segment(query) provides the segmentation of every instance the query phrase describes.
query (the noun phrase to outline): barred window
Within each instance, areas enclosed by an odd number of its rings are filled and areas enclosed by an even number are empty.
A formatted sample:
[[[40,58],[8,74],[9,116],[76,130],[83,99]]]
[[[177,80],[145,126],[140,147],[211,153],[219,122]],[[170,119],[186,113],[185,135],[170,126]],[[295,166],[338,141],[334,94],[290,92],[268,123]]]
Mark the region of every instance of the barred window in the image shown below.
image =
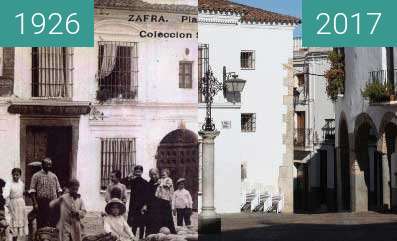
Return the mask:
[[[136,144],[134,138],[102,138],[101,141],[101,189],[106,189],[106,188],[110,182],[110,175],[112,171],[117,170],[121,172],[123,178],[127,177],[129,173],[133,172],[133,169],[136,164]]]
[[[32,97],[57,98],[72,98],[72,82],[73,60],[73,48],[57,47],[34,47],[32,50]]]
[[[136,99],[138,92],[138,43],[134,42],[101,41],[99,42],[98,69],[97,77],[98,81],[98,85],[97,99],[104,101],[114,98],[125,99]]]
[[[241,69],[255,69],[255,51],[249,50],[243,50],[240,55]]]
[[[179,64],[179,88],[192,88],[192,81],[193,73],[192,75],[193,67],[193,62],[184,61],[180,61]]]
[[[14,73],[14,60],[15,52],[14,48],[1,48],[0,46],[0,96],[7,96],[12,95],[13,91]]]
[[[241,131],[244,132],[255,132],[256,130],[256,114],[254,113],[245,113],[241,114]]]
[[[200,44],[199,46],[198,55],[198,59],[199,61],[198,66],[198,70],[199,86],[201,86],[201,82],[206,73],[209,69],[209,45],[207,44]],[[204,97],[201,89],[199,87],[198,89],[199,93],[198,94],[199,101],[200,103],[204,102]]]

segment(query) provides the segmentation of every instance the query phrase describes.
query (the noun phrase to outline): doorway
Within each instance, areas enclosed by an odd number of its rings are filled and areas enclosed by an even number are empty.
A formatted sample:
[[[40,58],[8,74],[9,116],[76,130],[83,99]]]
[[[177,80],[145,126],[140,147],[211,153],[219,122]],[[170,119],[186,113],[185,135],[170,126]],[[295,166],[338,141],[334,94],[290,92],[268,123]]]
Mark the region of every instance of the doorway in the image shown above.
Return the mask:
[[[26,126],[25,167],[25,183],[28,188],[30,185],[31,178],[33,174],[28,166],[30,162],[40,161],[47,157],[51,158],[53,165],[52,170],[58,177],[61,187],[64,188],[72,175],[72,126]]]

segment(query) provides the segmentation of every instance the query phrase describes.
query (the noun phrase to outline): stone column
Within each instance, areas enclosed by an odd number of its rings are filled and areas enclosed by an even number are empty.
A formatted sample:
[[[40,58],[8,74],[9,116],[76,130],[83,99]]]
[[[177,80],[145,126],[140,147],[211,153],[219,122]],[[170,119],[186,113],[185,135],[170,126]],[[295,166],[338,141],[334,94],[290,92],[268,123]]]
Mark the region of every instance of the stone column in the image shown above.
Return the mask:
[[[390,172],[388,158],[386,153],[382,153],[381,157],[382,159],[382,177],[383,197],[383,207],[389,209],[391,208],[390,186],[390,179],[391,181]]]
[[[215,211],[214,200],[214,139],[219,135],[219,131],[199,131],[199,134],[202,138],[202,199],[202,210],[200,214],[199,227],[199,233],[207,234],[210,233],[221,233],[221,222],[220,218]]]
[[[350,153],[351,173],[350,171],[351,195],[351,206],[352,212],[364,212],[368,211],[368,190],[365,181],[364,171],[360,170],[360,169],[356,155],[355,151],[351,150]]]
[[[336,191],[337,199],[336,197],[337,203],[337,210],[339,211],[343,211],[342,189],[342,183],[341,164],[341,156],[342,152],[341,147],[337,147],[336,152],[336,171],[335,169],[336,175]]]

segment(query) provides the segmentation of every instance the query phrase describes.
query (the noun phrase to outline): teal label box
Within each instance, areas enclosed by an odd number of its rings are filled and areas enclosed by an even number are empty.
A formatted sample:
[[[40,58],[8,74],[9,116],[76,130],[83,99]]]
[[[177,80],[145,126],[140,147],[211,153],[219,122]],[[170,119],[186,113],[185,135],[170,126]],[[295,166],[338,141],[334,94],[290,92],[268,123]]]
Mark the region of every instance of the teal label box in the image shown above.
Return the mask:
[[[5,1],[0,9],[0,47],[42,47],[47,46],[62,47],[92,47],[94,42],[94,5],[93,0],[26,0],[22,1]]]
[[[302,31],[303,45],[306,47],[374,47],[397,46],[397,33],[395,25],[397,22],[397,1],[383,0],[331,0],[303,0]]]

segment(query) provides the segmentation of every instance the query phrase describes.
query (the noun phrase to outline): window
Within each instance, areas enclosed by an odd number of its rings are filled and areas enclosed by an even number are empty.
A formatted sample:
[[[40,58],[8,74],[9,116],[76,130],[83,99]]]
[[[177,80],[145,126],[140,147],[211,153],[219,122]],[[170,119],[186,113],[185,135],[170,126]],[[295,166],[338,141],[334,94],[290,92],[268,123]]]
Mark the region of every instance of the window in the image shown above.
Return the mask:
[[[98,74],[97,72],[98,86],[97,99],[103,101],[114,98],[125,99],[137,99],[138,89],[138,44],[135,42],[125,42],[101,41],[97,44],[99,45],[98,66]]]
[[[252,113],[243,113],[245,114],[241,114],[241,131],[244,132],[255,132],[256,130],[256,114]]]
[[[191,89],[192,87],[192,72],[193,62],[192,62],[183,61],[179,62],[179,88],[186,88]]]
[[[15,52],[14,48],[1,48],[0,46],[0,96],[7,96],[12,95],[13,91],[14,73],[14,58]]]
[[[72,60],[73,53],[72,48],[58,47],[34,47],[32,50],[32,97],[59,98],[72,98],[72,81],[73,59]]]
[[[300,87],[304,87],[305,81],[305,77],[303,73],[300,73],[296,75],[298,80],[298,86]]]
[[[106,189],[110,181],[110,175],[113,170],[120,170],[123,178],[127,177],[129,173],[133,172],[133,169],[136,164],[136,144],[134,138],[102,138],[101,141],[101,189]]]
[[[209,69],[209,45],[207,44],[200,44],[199,46],[198,55],[198,59],[199,61],[198,66],[198,70],[199,86],[201,86],[201,82],[206,73]],[[204,101],[204,97],[201,89],[199,88],[198,87],[199,94],[198,92],[199,103],[205,102]]]
[[[255,69],[255,52],[250,50],[243,50],[245,51],[241,51],[240,58],[241,65],[241,69]]]

